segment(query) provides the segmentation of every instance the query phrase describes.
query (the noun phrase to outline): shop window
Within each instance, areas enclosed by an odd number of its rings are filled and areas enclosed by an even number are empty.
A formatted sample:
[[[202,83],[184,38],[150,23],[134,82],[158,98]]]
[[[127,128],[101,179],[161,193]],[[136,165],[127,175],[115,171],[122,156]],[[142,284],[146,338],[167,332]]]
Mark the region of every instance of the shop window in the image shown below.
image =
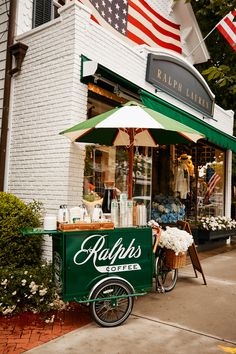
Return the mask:
[[[34,0],[33,5],[33,28],[37,27],[59,16],[58,11],[59,8],[65,4],[65,0]]]
[[[205,145],[201,145],[198,152],[200,160],[198,166],[197,198],[197,214],[199,219],[202,216],[224,216],[224,199],[225,165],[225,153],[221,150],[210,147]]]
[[[161,145],[153,151],[153,164],[152,187],[152,208],[151,217],[159,223],[162,224],[174,224],[179,220],[185,220],[192,210],[191,200],[192,198],[192,181],[194,177],[193,172],[194,168],[189,153],[186,153],[186,149],[182,146],[166,145]],[[191,149],[188,146],[188,152]],[[190,167],[189,163],[191,164],[191,169]]]
[[[85,165],[84,174],[84,185],[83,198],[85,202],[95,203],[100,202],[105,193],[105,187],[108,181],[114,188],[114,197],[119,197],[119,193],[127,193],[128,189],[128,160],[129,156],[127,147],[117,146],[118,147],[110,146],[91,145],[86,147]],[[152,148],[134,147],[133,182],[133,199],[138,203],[144,203],[148,209],[148,218],[150,218],[151,204],[151,187],[152,165]],[[88,94],[88,119],[93,117],[99,114],[110,110],[120,103],[120,97],[117,97],[118,103],[115,97],[102,88],[98,89],[91,85],[88,87],[93,89]],[[109,97],[113,97],[112,101]]]
[[[225,152],[210,145],[200,143],[196,145],[193,144],[185,145],[160,146],[153,151],[152,199],[152,218],[161,223],[176,223],[177,220],[184,219],[194,223],[203,216],[220,216],[224,215],[224,200]]]

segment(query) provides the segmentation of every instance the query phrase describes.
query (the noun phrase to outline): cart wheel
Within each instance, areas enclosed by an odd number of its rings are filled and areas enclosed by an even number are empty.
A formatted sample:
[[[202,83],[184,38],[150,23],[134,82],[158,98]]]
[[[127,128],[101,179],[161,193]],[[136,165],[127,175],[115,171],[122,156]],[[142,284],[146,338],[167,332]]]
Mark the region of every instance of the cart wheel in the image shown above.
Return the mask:
[[[116,279],[111,279],[113,280],[108,280],[98,286],[93,293],[91,299],[95,299],[96,301],[90,303],[90,311],[93,318],[96,323],[103,327],[114,327],[119,325],[125,321],[129,316],[132,310],[133,306],[134,298],[129,296],[123,298],[119,296],[125,295],[126,296],[132,293],[132,289],[127,283],[122,280]],[[112,297],[111,301],[107,298]],[[102,298],[106,298],[105,300]]]
[[[164,260],[162,252],[155,260],[155,266],[156,286],[156,290],[160,289],[160,292],[168,292],[174,289],[175,286],[177,281],[178,275],[178,269],[172,269],[168,267],[164,264]]]

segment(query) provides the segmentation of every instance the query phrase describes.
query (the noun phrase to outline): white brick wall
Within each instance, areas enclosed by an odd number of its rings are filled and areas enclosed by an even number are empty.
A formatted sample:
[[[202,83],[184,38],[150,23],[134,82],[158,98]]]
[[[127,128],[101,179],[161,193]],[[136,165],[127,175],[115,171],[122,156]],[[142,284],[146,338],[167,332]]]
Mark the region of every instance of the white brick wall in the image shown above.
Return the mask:
[[[26,201],[37,199],[43,202],[47,211],[55,212],[60,204],[66,203],[71,207],[80,202],[82,189],[83,167],[83,151],[80,147],[71,145],[67,139],[59,135],[59,132],[78,121],[86,118],[87,86],[80,83],[80,61],[76,62],[74,49],[75,43],[75,29],[73,17],[65,15],[63,21],[55,20],[43,30],[33,30],[31,34],[23,37],[23,42],[29,46],[22,68],[21,74],[14,79],[14,101],[12,119],[8,191],[13,193]]]

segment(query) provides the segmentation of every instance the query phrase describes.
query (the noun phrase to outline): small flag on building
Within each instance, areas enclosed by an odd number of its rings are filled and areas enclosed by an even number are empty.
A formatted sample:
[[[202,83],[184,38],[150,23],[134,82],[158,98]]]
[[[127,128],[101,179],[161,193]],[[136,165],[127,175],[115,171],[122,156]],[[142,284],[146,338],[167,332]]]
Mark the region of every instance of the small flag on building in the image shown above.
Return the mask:
[[[226,39],[235,51],[236,51],[236,24],[235,20],[236,14],[236,10],[233,10],[222,19],[216,27],[220,32]]]
[[[92,19],[118,36],[123,40],[129,41],[130,44],[145,44],[152,47],[160,47],[174,51],[178,53],[182,53],[180,35],[180,25],[177,24],[167,19],[154,10],[145,0],[78,0],[92,10]]]
[[[209,203],[209,199],[213,192],[217,184],[220,181],[221,177],[213,170],[215,169],[210,168],[209,171],[208,175],[209,180],[207,182],[207,190],[204,199],[204,204],[208,204]]]

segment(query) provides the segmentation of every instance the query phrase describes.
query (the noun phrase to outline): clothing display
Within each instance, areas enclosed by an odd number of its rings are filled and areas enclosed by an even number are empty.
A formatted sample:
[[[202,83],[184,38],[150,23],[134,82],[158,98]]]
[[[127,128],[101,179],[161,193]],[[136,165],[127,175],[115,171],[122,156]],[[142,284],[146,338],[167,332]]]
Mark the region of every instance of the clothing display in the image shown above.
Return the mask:
[[[190,191],[190,176],[194,177],[194,166],[191,159],[191,156],[190,156],[186,154],[182,154],[178,159],[174,174],[174,189],[175,195],[180,197],[182,199],[186,199],[187,195]]]

